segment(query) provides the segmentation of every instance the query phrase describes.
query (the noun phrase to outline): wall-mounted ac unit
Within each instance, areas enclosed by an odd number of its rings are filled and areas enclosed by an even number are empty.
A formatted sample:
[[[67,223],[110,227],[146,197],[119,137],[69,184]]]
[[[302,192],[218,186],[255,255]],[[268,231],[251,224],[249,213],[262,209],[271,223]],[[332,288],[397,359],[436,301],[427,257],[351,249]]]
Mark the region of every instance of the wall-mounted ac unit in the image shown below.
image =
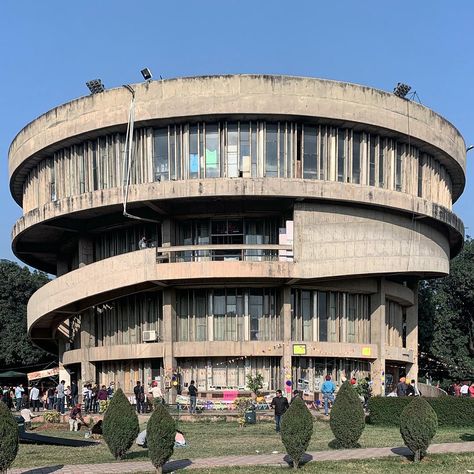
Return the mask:
[[[155,342],[158,340],[158,336],[157,331],[153,330],[148,330],[150,331],[143,331],[143,338],[142,336],[143,342]]]

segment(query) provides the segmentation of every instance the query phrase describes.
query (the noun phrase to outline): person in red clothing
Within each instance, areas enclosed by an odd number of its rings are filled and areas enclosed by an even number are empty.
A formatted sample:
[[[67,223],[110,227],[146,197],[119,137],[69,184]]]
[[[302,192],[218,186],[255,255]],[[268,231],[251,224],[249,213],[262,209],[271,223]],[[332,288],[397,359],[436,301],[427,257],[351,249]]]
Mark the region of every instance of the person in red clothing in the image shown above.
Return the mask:
[[[107,389],[105,385],[102,385],[101,389],[98,392],[97,398],[99,401],[102,400],[107,400],[108,398],[108,394]]]
[[[469,388],[469,393],[471,398],[474,398],[474,382],[472,382]]]

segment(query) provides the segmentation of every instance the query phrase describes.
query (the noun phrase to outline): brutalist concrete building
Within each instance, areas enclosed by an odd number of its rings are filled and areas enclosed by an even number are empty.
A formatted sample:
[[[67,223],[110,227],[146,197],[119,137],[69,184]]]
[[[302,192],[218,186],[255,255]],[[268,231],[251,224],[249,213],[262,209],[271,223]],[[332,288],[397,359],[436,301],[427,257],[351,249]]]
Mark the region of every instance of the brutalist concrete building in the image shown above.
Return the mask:
[[[465,144],[459,132],[448,121],[422,105],[387,92],[353,84],[308,78],[254,75],[236,75],[151,81],[91,94],[55,108],[28,124],[15,138],[9,151],[10,191],[24,213],[13,228],[13,251],[24,263],[58,276],[32,296],[28,308],[28,330],[36,345],[60,354],[60,361],[78,382],[117,382],[129,393],[136,381],[162,380],[166,387],[177,373],[184,384],[194,378],[201,393],[245,388],[247,374],[263,373],[266,391],[284,387],[288,379],[310,393],[317,392],[324,376],[330,373],[336,381],[371,376],[375,393],[381,393],[402,373],[417,377],[417,281],[449,274],[449,261],[462,249],[463,225],[451,209],[465,185]]]

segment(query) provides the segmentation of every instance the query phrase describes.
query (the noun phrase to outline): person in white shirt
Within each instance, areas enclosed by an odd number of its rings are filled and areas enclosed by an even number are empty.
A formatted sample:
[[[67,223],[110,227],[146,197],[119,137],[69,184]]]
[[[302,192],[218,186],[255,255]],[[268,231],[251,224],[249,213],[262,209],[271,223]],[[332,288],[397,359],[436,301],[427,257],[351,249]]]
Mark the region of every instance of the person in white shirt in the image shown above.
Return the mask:
[[[27,429],[31,429],[31,419],[35,417],[29,408],[22,408],[20,412],[21,417],[25,420],[24,421],[25,430]],[[40,415],[35,415],[38,416]]]
[[[463,386],[462,384],[460,391],[461,397],[468,397],[469,395],[469,384],[468,386],[467,382],[463,382]]]
[[[33,412],[35,411],[39,411],[39,390],[36,384],[31,388],[30,393],[30,403],[32,407]]]
[[[157,381],[153,381],[152,383],[152,387],[150,388],[148,392],[152,395],[153,399],[162,399],[163,397],[161,389]]]

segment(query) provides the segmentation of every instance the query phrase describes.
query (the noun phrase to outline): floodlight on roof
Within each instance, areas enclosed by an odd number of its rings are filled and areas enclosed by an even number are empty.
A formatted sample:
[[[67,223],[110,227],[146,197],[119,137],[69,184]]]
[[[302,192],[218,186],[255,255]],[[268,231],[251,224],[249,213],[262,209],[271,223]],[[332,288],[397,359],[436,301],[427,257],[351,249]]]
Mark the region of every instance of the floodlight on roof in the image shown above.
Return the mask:
[[[145,68],[140,71],[143,77],[146,81],[150,81],[152,78],[152,74],[149,68]]]
[[[105,88],[100,79],[95,79],[87,82],[86,81],[86,85],[92,94],[96,94],[99,93],[104,92]]]
[[[393,92],[394,94],[395,95],[401,98],[405,98],[408,93],[411,89],[412,88],[408,85],[403,83],[398,82],[396,87],[395,87]]]

